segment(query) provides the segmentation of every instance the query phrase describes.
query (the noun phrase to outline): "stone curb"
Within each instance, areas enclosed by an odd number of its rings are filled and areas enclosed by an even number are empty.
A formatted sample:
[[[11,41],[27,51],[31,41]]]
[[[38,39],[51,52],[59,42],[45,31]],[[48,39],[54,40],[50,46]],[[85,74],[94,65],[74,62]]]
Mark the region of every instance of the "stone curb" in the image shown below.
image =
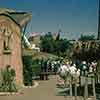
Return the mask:
[[[17,92],[0,92],[0,96],[4,96],[15,95],[23,94],[22,89],[24,88],[35,88],[40,84],[38,82],[34,82],[34,85],[32,86],[23,86],[21,90],[20,90]]]
[[[14,95],[23,94],[20,92],[10,92],[12,93],[8,92],[0,92],[0,96],[5,96]]]
[[[32,86],[23,86],[23,88],[35,88],[40,84],[38,82],[34,81],[34,85]]]

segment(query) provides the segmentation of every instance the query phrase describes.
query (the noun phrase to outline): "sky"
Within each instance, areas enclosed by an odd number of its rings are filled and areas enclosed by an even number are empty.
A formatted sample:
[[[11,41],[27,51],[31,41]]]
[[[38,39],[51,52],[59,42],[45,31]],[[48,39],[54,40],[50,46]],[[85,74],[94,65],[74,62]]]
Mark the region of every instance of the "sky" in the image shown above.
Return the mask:
[[[71,33],[75,32],[77,33],[76,35],[81,32],[96,32],[97,34],[98,28],[98,16],[99,0],[0,0],[0,7],[13,9],[19,11],[32,11],[32,19],[30,23],[28,25],[27,31],[32,32],[49,32],[47,31],[55,32],[59,30],[60,27],[63,32],[71,32]]]

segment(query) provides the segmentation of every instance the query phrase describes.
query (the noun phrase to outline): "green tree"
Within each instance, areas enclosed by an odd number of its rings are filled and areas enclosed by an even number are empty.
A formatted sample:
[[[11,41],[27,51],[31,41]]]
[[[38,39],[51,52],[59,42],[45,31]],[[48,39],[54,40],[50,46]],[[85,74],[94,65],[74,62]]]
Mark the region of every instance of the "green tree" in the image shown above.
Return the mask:
[[[49,52],[49,53],[53,51],[53,44],[52,46],[53,42],[53,37],[51,33],[52,32],[47,32],[49,33],[44,36],[41,36],[40,41],[41,39],[41,50],[45,52]]]
[[[46,35],[41,37],[41,50],[44,52],[52,53],[58,55],[58,56],[62,56],[67,52],[65,51],[71,47],[71,43],[66,39],[60,39],[59,36],[59,34],[56,39],[54,39],[52,34],[50,33],[52,32],[48,32],[48,34],[46,34]],[[58,38],[59,38],[59,39],[58,40]]]
[[[91,40],[95,40],[95,36],[93,35],[84,35],[82,34],[80,38],[79,39],[79,40],[84,41]]]

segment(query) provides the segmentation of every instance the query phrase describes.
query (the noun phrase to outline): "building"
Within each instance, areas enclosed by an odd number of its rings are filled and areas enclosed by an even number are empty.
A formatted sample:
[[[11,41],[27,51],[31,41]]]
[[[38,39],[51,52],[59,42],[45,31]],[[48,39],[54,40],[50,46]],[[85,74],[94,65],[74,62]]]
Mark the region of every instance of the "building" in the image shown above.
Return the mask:
[[[0,12],[0,69],[4,68],[8,65],[10,65],[14,70],[15,68],[16,78],[16,83],[21,86],[22,84],[23,86],[23,69],[22,58],[21,47],[22,41],[21,43],[22,38],[22,34],[24,29],[29,21],[30,21],[31,17],[31,13],[23,12],[17,12],[13,10],[9,9],[2,9],[1,7]]]
[[[36,32],[32,32],[29,37],[28,39],[30,43],[30,44],[34,44],[39,47],[40,45],[40,37],[41,37],[40,33]]]
[[[32,37],[31,36],[31,40],[30,42],[24,34],[24,39],[26,46],[27,44],[27,49],[34,50],[32,51],[40,52],[40,48],[37,46],[36,45],[34,42],[34,38]],[[29,39],[30,39],[30,38],[29,37]]]

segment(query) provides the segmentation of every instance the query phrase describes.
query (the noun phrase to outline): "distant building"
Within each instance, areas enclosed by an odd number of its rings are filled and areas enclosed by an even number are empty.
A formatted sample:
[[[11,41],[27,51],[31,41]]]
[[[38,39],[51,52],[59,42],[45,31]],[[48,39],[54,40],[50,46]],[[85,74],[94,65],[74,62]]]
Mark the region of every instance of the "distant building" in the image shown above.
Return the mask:
[[[28,43],[30,44],[31,49],[36,50],[34,51],[40,52],[40,37],[41,37],[40,33],[34,32],[32,33],[31,33],[28,39]]]
[[[58,35],[58,32],[52,32],[53,38],[55,41]]]
[[[29,40],[30,44],[34,44],[39,47],[40,45],[40,37],[41,37],[40,33],[34,32],[32,33],[31,33],[28,39],[28,42]]]

